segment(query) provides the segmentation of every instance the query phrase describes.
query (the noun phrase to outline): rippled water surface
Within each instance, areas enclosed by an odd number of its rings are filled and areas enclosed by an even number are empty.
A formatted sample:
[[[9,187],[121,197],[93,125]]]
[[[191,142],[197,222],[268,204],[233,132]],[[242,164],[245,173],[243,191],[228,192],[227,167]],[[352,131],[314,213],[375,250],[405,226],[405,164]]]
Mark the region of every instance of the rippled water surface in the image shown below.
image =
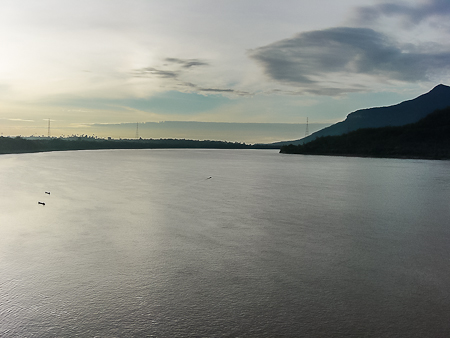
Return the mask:
[[[283,155],[271,150],[119,150],[0,155],[0,337],[247,337],[304,336],[412,336],[450,336],[450,162]]]

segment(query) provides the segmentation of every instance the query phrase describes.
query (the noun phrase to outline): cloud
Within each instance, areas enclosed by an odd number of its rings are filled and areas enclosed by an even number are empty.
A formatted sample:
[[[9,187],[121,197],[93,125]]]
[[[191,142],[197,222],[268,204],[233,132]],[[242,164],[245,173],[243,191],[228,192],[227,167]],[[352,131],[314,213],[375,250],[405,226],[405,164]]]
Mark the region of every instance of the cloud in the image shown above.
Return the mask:
[[[233,94],[239,96],[252,96],[253,94],[247,91],[243,91],[231,89],[208,88],[200,88],[199,86],[198,91],[201,93],[207,93],[226,94]]]
[[[170,58],[166,58],[165,60],[168,62],[178,64],[180,65],[184,68],[190,68],[196,66],[207,66],[210,64],[200,59],[188,59]]]
[[[268,95],[275,94],[292,96],[296,96],[308,94],[328,96],[338,96],[349,93],[354,92],[359,92],[366,91],[367,87],[362,86],[358,88],[359,87],[351,88],[338,88],[322,86],[323,87],[317,87],[311,86],[313,87],[306,87],[299,90],[288,90],[276,89],[268,90],[262,93]]]
[[[1,118],[4,120],[19,122],[34,122],[34,120],[27,119],[13,118]]]
[[[199,88],[200,91],[206,92],[210,92],[225,93],[230,93],[235,92],[234,90],[230,89],[225,89],[209,88]]]
[[[134,69],[132,73],[134,77],[154,77],[154,76],[162,78],[169,78],[176,79],[178,76],[180,72],[178,71],[173,71],[157,69],[152,67],[145,67],[147,68]]]
[[[135,77],[155,77],[173,79],[177,79],[185,70],[193,67],[204,66],[210,65],[205,61],[198,59],[187,59],[171,58],[167,58],[163,61],[165,61],[164,67],[168,67],[168,69],[157,68],[151,67],[147,67],[133,70],[131,74]]]
[[[427,81],[431,73],[450,69],[450,51],[446,50],[421,49],[420,46],[399,44],[383,34],[368,28],[337,27],[321,30],[300,33],[292,38],[279,41],[249,51],[249,56],[263,67],[265,74],[275,81],[302,88],[301,92],[307,92],[320,95],[339,95],[346,92],[365,91],[371,84],[367,80],[381,82],[392,80],[407,82]]]
[[[432,17],[450,16],[450,2],[447,0],[429,0],[417,5],[412,5],[400,2],[387,2],[371,6],[361,6],[356,9],[356,21],[360,23],[367,23],[373,22],[384,16],[401,16],[409,23],[417,24],[426,19]]]
[[[230,94],[240,96],[248,96],[252,95],[250,92],[237,90],[228,88],[220,88],[200,86],[191,82],[185,81],[182,79],[192,67],[209,66],[210,64],[204,60],[196,59],[165,58],[164,60],[166,63],[160,68],[148,67],[132,70],[132,76],[135,77],[150,78],[154,77],[172,80],[172,84],[177,90],[186,91],[192,91],[205,94]],[[166,69],[162,68],[163,67],[168,68]]]
[[[180,86],[189,88],[199,93],[203,93],[208,94],[206,93],[219,94],[233,94],[239,96],[252,96],[253,94],[247,91],[243,91],[227,88],[209,88],[201,87],[193,83],[188,82],[184,82],[179,84]]]

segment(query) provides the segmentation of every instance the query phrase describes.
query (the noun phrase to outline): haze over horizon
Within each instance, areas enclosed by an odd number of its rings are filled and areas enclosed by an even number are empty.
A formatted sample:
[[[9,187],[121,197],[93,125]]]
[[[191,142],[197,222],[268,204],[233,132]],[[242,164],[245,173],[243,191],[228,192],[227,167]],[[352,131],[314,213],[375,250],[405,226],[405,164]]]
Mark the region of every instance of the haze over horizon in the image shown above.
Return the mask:
[[[137,122],[188,121],[205,122],[203,132],[188,129],[193,124],[185,123],[183,128],[166,128],[158,137],[176,138],[191,135],[206,138],[212,134],[225,141],[267,142],[263,128],[247,140],[238,140],[236,134],[214,130],[215,123],[245,123],[241,128],[264,123],[278,123],[299,126],[298,138],[304,137],[304,129],[299,127],[309,118],[310,123],[325,126],[345,119],[347,114],[358,109],[396,104],[427,92],[439,83],[450,84],[450,2],[446,0],[379,1],[375,0],[309,1],[287,0],[278,1],[236,0],[227,1],[185,0],[145,1],[91,0],[74,2],[50,0],[4,0],[0,14],[0,41],[3,47],[0,58],[0,132],[4,135],[47,135],[47,118],[52,120],[52,136],[79,134],[124,137],[134,137],[134,129],[122,135],[114,135],[118,125],[128,126]],[[271,141],[289,140],[287,130],[272,136]],[[155,137],[154,133],[145,134],[142,128],[142,137]]]

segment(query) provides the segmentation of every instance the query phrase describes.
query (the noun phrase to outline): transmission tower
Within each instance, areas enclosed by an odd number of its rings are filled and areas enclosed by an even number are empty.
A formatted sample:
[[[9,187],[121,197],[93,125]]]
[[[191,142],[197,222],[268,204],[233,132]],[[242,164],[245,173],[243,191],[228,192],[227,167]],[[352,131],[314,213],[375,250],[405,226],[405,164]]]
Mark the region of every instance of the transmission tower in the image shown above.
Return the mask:
[[[308,116],[306,122],[305,137],[309,136],[309,129],[308,120]]]
[[[51,136],[50,129],[50,119],[48,119],[48,138],[52,137]]]
[[[138,139],[139,139],[139,134],[138,123],[136,123],[136,131],[135,138]]]

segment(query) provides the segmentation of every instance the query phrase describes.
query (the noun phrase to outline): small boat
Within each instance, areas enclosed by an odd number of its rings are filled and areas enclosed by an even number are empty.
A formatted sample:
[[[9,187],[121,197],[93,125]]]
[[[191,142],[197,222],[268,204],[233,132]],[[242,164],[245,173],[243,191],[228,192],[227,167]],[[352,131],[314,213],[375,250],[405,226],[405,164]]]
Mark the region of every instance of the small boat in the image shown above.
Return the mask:
[[[42,202],[38,201],[38,204],[43,205],[45,206],[45,202]]]
[[[50,195],[50,192],[47,191],[44,193]]]

